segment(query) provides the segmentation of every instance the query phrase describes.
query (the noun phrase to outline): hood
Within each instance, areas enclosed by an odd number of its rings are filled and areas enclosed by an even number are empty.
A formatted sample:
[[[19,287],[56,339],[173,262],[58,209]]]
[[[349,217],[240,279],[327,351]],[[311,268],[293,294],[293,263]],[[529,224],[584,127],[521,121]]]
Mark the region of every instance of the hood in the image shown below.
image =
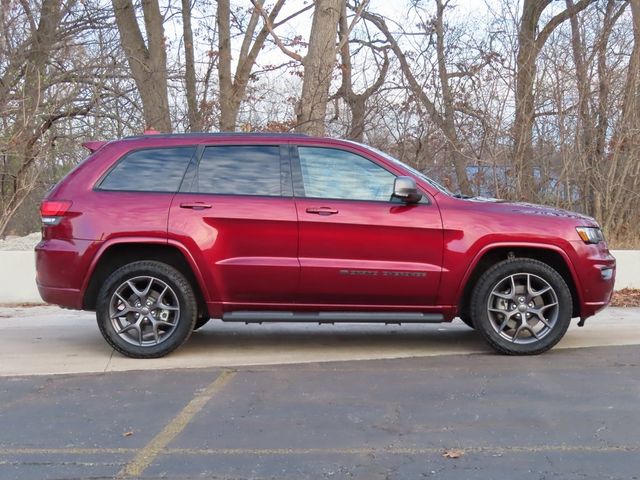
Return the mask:
[[[498,204],[496,205],[500,210],[512,212],[518,214],[544,216],[560,218],[567,218],[584,222],[585,226],[598,225],[595,219],[587,215],[558,208],[541,205],[522,202],[509,202],[500,199],[483,197],[473,197],[466,201]]]

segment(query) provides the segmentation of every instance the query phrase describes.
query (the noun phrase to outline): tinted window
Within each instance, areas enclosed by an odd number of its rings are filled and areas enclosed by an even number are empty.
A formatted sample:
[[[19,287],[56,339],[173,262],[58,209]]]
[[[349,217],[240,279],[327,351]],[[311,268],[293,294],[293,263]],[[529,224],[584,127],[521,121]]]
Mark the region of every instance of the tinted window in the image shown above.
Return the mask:
[[[146,149],[132,152],[125,156],[108,174],[100,184],[100,189],[109,190],[143,191],[166,192],[176,192],[189,162],[195,151],[195,147]]]
[[[394,175],[366,158],[346,151],[327,148],[299,147],[298,149],[305,193],[305,197],[321,198],[384,201],[390,201],[393,191]]]
[[[188,190],[202,193],[221,194],[250,195],[281,196],[281,172],[279,146],[216,146],[206,148],[201,159],[195,185]]]

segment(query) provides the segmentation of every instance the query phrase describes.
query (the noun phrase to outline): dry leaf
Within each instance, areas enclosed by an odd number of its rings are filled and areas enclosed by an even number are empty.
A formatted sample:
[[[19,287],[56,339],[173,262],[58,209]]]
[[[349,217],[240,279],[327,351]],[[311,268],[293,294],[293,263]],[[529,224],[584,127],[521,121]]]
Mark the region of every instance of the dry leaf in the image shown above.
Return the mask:
[[[611,302],[611,306],[618,307],[640,307],[640,289],[634,289],[627,288],[614,292]]]
[[[459,458],[464,455],[464,451],[460,450],[452,449],[446,451],[441,455],[445,458],[447,458],[454,459]]]

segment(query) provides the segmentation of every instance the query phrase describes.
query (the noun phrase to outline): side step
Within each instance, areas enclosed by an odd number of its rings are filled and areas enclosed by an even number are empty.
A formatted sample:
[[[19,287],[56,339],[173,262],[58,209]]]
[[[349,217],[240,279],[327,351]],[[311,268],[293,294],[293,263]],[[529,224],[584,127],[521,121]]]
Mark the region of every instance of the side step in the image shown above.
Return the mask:
[[[222,321],[233,322],[260,323],[265,322],[301,322],[324,323],[390,323],[394,324],[407,323],[441,323],[444,319],[443,314],[431,313],[409,312],[304,312],[279,311],[234,311],[223,314]]]

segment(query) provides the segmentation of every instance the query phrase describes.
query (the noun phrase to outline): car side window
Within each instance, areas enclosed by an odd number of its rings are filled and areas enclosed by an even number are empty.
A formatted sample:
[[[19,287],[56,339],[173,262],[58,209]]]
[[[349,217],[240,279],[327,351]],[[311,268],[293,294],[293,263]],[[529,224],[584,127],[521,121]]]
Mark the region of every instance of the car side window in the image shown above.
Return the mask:
[[[171,148],[153,148],[134,151],[125,155],[108,173],[97,187],[101,190],[130,191],[159,192],[167,192],[172,193],[177,191],[181,182],[186,169],[195,151],[195,147],[175,147]]]
[[[184,191],[198,193],[268,196],[281,196],[281,171],[280,146],[261,146],[247,145],[245,146],[213,146],[205,148],[197,171],[196,177],[190,186],[183,187]]]
[[[330,148],[312,147],[298,147],[298,151],[305,197],[316,198],[363,200],[376,201],[391,201],[392,197],[395,175],[369,160],[359,155],[347,151]]]

